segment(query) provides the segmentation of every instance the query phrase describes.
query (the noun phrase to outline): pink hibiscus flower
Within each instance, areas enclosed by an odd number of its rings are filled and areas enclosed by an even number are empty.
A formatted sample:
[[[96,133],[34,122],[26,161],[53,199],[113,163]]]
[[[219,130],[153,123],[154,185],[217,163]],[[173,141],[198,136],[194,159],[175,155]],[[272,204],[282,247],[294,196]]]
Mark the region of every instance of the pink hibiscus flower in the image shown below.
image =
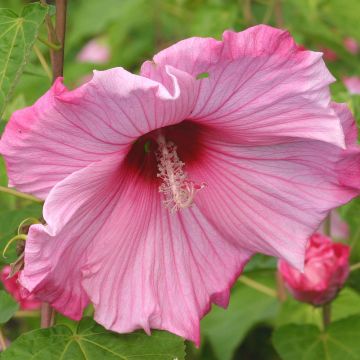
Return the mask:
[[[324,47],[320,47],[320,51],[324,52],[323,53],[323,56],[325,60],[329,62],[333,62],[337,60],[338,60],[338,56],[336,52],[329,48]]]
[[[355,39],[351,37],[347,37],[343,39],[344,46],[348,51],[349,52],[355,55],[359,52],[359,45],[356,39]]]
[[[353,77],[345,77],[343,80],[345,86],[350,94],[355,95],[359,95],[360,93],[360,77],[356,76],[351,76]]]
[[[252,253],[261,252],[283,258],[298,268],[302,268],[307,239],[325,218],[329,210],[350,200],[359,193],[359,150],[355,144],[356,131],[351,114],[345,105],[330,103],[328,85],[334,80],[326,68],[319,53],[299,50],[289,33],[266,26],[257,26],[240,33],[225,31],[222,42],[209,38],[193,38],[182,41],[160,52],[153,60],[143,64],[140,77],[118,68],[95,73],[91,81],[69,92],[59,78],[51,89],[32,106],[14,113],[1,140],[0,149],[5,158],[11,185],[45,199],[44,214],[47,225],[32,225],[26,242],[25,265],[21,278],[22,285],[66,315],[78,320],[89,301],[94,304],[96,320],[107,328],[121,333],[143,328],[149,333],[150,328],[165,329],[200,343],[199,319],[207,313],[213,302],[226,308],[231,288]]]
[[[10,270],[11,272],[10,266],[5,266],[0,273],[0,279],[4,287],[12,296],[19,304],[22,310],[35,310],[40,308],[41,304],[35,297],[34,294],[30,294],[26,289],[24,289],[18,281],[18,274],[16,274],[9,279]]]
[[[80,62],[90,63],[97,64],[102,64],[107,63],[110,59],[111,55],[109,46],[102,42],[98,39],[92,39],[84,46],[77,56],[77,60]]]

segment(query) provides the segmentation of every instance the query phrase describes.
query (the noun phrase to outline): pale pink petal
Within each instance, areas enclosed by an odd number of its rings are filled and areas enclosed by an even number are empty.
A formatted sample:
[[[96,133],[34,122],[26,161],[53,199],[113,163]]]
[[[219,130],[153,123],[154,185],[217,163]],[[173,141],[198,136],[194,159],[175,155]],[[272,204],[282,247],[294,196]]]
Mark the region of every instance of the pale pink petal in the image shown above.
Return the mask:
[[[360,93],[360,77],[356,76],[351,76],[353,77],[345,77],[343,80],[345,86],[350,94],[355,95],[359,95]]]
[[[122,159],[114,155],[92,164],[71,174],[52,189],[44,205],[44,215],[47,225],[34,225],[30,227],[25,250],[25,267],[20,278],[22,285],[41,299],[50,302],[55,309],[72,318],[80,320],[83,308],[88,304],[88,296],[83,289],[82,283],[81,269],[84,265],[87,257],[86,251],[111,213],[112,193],[107,192],[118,178],[119,174],[119,165]],[[74,192],[70,196],[70,190]],[[72,216],[75,212],[77,216]]]
[[[92,79],[87,83],[73,91],[68,91],[59,78],[50,90],[32,106],[14,113],[0,142],[0,152],[5,158],[11,186],[15,186],[20,190],[44,198],[54,185],[73,172],[116,152],[120,154],[125,153],[133,141],[141,135],[159,127],[176,123],[182,121],[190,112],[194,102],[193,79],[186,73],[167,67],[161,69],[163,81],[167,87],[157,82],[131,74],[121,68],[117,68],[95,73]]]
[[[197,81],[197,102],[189,119],[214,127],[222,133],[227,133],[238,142],[245,143],[270,144],[284,141],[284,139],[301,137],[326,141],[344,147],[343,137],[339,120],[330,106],[329,84],[335,80],[328,71],[319,53],[301,50],[295,43],[288,32],[261,25],[256,26],[239,33],[228,31],[224,33],[222,43],[213,39],[193,38],[179,42],[155,55],[154,62],[143,63],[142,74],[157,80],[156,66],[168,64],[185,71],[195,76],[205,73],[209,76]]]
[[[198,344],[200,340],[199,320],[210,308],[212,302],[227,307],[231,287],[251,254],[236,244],[226,240],[216,226],[211,224],[196,207],[172,215],[162,204],[162,198],[158,191],[158,183],[141,178],[141,173],[134,173],[125,162],[119,166],[114,157],[93,164],[72,174],[52,189],[45,203],[44,217],[49,225],[32,226],[26,246],[25,267],[22,278],[22,284],[42,299],[48,301],[59,311],[74,318],[79,318],[89,296],[95,307],[95,319],[107,328],[120,332],[128,332],[142,327],[149,333],[150,328],[165,329],[192,340]]]
[[[336,153],[333,155],[338,157],[338,162],[336,168],[338,175],[339,182],[345,187],[360,189],[360,148],[357,143],[358,131],[354,118],[346,104],[342,104],[332,103],[331,105],[337,114],[341,121],[345,135],[347,150],[345,151],[340,151],[332,150]]]
[[[339,103],[331,102],[331,106],[339,118],[345,135],[345,142],[347,147],[352,147],[350,146],[356,145],[357,147],[358,139],[358,131],[356,123],[352,114],[347,104],[345,103]]]
[[[278,145],[257,147],[226,143],[210,131],[209,134],[203,136],[204,158],[200,164],[196,163],[187,169],[193,179],[206,181],[208,186],[197,196],[196,204],[209,220],[229,239],[254,252],[261,252],[285,259],[294,266],[301,269],[303,265],[304,253],[308,237],[315,231],[331,209],[348,202],[360,193],[360,152],[359,147],[343,150],[337,146],[314,140],[300,140]]]

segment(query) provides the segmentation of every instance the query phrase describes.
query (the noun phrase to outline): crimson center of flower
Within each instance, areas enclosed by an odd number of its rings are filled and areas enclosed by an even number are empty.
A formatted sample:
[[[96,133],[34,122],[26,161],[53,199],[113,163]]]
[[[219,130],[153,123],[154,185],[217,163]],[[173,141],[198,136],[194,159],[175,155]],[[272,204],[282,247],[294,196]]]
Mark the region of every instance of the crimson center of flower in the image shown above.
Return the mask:
[[[187,173],[183,170],[185,163],[180,160],[177,153],[177,146],[171,141],[166,141],[165,137],[161,134],[157,136],[158,150],[156,154],[157,160],[158,172],[157,177],[161,178],[162,182],[159,188],[159,192],[164,194],[165,199],[163,203],[171,212],[175,212],[181,209],[188,208],[193,204],[196,193],[207,185],[204,182],[199,185],[188,179]]]
[[[139,180],[144,181],[147,186],[155,186],[164,198],[163,203],[166,208],[172,213],[192,206],[197,193],[207,185],[204,183],[195,183],[189,174],[195,174],[193,170],[199,168],[205,159],[204,144],[206,135],[206,131],[205,127],[194,123],[188,120],[185,120],[178,124],[164,127],[143,135],[134,142],[126,158],[125,164],[131,174]]]

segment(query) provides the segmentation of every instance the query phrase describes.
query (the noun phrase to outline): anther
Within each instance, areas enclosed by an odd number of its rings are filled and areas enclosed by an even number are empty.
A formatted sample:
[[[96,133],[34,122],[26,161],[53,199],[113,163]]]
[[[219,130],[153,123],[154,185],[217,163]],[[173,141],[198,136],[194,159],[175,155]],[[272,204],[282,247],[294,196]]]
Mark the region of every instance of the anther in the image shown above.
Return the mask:
[[[156,154],[158,165],[158,172],[157,176],[162,179],[162,183],[159,187],[159,192],[164,194],[164,206],[173,212],[192,206],[196,193],[207,185],[204,183],[199,185],[187,179],[187,173],[183,170],[185,163],[180,160],[177,154],[177,146],[172,142],[167,142],[163,135],[159,135],[157,139],[158,145],[158,150]]]

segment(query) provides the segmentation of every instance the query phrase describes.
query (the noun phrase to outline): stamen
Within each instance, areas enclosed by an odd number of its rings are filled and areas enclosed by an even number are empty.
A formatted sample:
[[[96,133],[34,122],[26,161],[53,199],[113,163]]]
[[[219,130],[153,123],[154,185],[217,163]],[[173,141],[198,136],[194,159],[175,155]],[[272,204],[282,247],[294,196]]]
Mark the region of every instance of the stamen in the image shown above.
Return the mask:
[[[158,172],[157,176],[162,179],[162,183],[159,187],[159,192],[163,193],[165,198],[164,203],[165,207],[169,209],[173,213],[179,210],[192,206],[196,193],[207,185],[204,183],[197,185],[192,181],[187,179],[187,175],[183,168],[185,163],[180,160],[177,154],[177,146],[172,142],[166,142],[164,136],[159,135],[157,139],[158,145],[158,150],[156,154],[158,162]]]

